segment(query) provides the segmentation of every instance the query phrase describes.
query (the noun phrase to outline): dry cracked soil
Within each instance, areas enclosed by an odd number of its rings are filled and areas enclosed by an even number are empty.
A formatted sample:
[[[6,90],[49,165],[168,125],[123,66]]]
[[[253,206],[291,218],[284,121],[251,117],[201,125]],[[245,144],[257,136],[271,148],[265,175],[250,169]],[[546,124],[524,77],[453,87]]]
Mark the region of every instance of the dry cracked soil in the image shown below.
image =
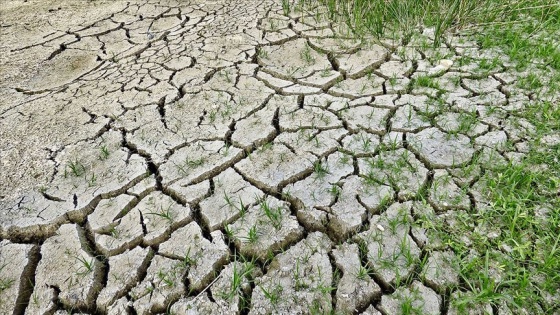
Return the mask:
[[[67,1],[11,0],[0,3],[0,314],[312,314],[401,314],[404,304],[423,314],[459,314],[452,301],[460,295],[456,256],[424,228],[425,222],[436,219],[451,225],[460,223],[461,213],[487,207],[484,188],[476,183],[483,170],[515,159],[524,152],[525,135],[533,128],[527,121],[509,119],[509,114],[533,96],[513,84],[520,77],[496,51],[484,51],[464,37],[450,37],[436,49],[422,44],[433,38],[430,29],[406,42],[355,40],[345,28],[322,19],[317,11],[284,13],[281,1],[155,1]],[[463,56],[500,60],[491,69],[455,62]],[[483,304],[467,314],[492,313],[492,307]]]

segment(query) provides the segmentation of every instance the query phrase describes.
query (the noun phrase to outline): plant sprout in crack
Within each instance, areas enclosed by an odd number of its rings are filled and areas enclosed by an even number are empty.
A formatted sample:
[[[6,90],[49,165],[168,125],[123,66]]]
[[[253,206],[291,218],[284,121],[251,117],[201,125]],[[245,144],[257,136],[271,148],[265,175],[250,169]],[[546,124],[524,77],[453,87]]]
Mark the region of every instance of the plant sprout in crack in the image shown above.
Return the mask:
[[[313,170],[319,179],[324,178],[328,173],[329,175],[329,170],[327,166],[328,165],[325,165],[323,161],[319,160],[313,163]]]
[[[79,276],[85,277],[85,276],[93,271],[94,264],[94,260],[93,258],[89,260],[87,258],[81,257],[76,256],[75,259],[81,264],[76,273]]]

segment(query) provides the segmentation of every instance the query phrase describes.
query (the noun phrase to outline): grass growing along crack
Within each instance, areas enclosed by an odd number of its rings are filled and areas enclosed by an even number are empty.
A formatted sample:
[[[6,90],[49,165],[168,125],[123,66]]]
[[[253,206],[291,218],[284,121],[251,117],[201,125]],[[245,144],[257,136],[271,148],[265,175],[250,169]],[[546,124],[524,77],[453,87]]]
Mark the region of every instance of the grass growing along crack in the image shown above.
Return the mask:
[[[313,170],[319,180],[325,177],[329,172],[328,166],[323,161],[319,160],[313,163]]]
[[[559,92],[560,48],[556,40],[560,26],[560,2],[553,0],[489,0],[482,7],[479,2],[467,0],[433,1],[406,0],[373,1],[363,0],[322,0],[328,9],[329,18],[347,23],[358,37],[374,34],[380,38],[392,37],[406,42],[422,31],[417,26],[432,27],[434,36],[429,38],[437,48],[446,34],[457,31],[466,36],[445,39],[450,40],[461,38],[477,44],[478,48],[492,53],[480,58],[473,58],[466,54],[455,60],[456,67],[473,66],[485,76],[508,69],[527,72],[510,86],[527,91],[533,101],[525,103],[524,108],[511,114],[530,122],[535,127],[524,140],[529,144],[529,150],[520,152],[521,159],[497,163],[490,161],[480,165],[478,160],[463,166],[463,176],[471,177],[463,187],[482,192],[487,205],[478,200],[469,211],[462,211],[453,219],[457,221],[452,227],[438,214],[425,225],[446,247],[451,248],[461,258],[460,267],[461,287],[472,292],[457,304],[490,303],[496,310],[507,304],[513,313],[551,314],[559,310],[558,293],[560,289],[560,213],[560,145],[557,140],[560,132],[560,106],[557,96]],[[479,116],[461,112],[458,123],[449,134],[468,134],[475,133]],[[418,87],[439,88],[435,79],[427,77],[415,77],[413,84]],[[495,105],[488,105],[484,114],[488,117],[499,108]],[[372,160],[372,167],[384,169],[383,164]],[[497,236],[489,237],[488,226],[497,231]],[[412,309],[404,305],[403,313],[415,313]],[[372,174],[364,178],[376,183]],[[459,87],[462,80],[458,79],[453,84]],[[515,150],[513,141],[507,151]]]
[[[93,272],[94,265],[94,261],[95,261],[93,258],[89,260],[86,258],[78,256],[75,256],[76,260],[81,264],[79,268],[76,272],[77,275],[83,277],[92,272]]]

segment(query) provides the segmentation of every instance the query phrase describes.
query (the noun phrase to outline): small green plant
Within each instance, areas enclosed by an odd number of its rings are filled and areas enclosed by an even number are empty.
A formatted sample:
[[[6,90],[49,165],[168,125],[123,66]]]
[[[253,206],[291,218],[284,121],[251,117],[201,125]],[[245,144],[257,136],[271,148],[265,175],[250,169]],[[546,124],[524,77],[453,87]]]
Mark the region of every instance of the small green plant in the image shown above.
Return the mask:
[[[536,91],[543,87],[544,85],[541,80],[536,74],[532,73],[529,74],[519,79],[518,83],[517,81],[517,86],[523,89],[531,91]]]
[[[326,176],[329,172],[328,167],[320,160],[319,160],[313,163],[313,170],[316,175],[317,173],[317,177],[319,178],[322,178]]]
[[[79,161],[77,159],[75,160],[71,160],[67,165],[65,168],[64,177],[67,177],[68,173],[75,177],[79,177],[85,174],[86,170],[84,165]]]
[[[171,204],[166,207],[160,207],[159,211],[155,212],[149,212],[145,214],[148,215],[152,215],[163,218],[164,219],[170,222],[170,223],[173,222],[173,215],[171,211]]]
[[[100,154],[99,158],[102,160],[107,160],[110,154],[108,149],[106,145],[103,145],[100,149]]]
[[[88,260],[87,258],[83,257],[75,256],[75,259],[81,264],[77,271],[76,272],[77,275],[81,276],[85,276],[93,271],[94,265],[94,261],[96,261],[92,258]]]
[[[346,154],[345,154],[340,158],[339,163],[343,165],[351,165],[352,163],[352,159],[350,155]]]
[[[268,142],[268,143],[263,144],[259,150],[261,152],[262,152],[272,149],[273,144],[272,142]]]
[[[338,198],[341,194],[341,188],[336,184],[332,184],[329,190],[329,192],[333,198]]]
[[[191,254],[191,248],[189,245],[189,247],[183,258],[183,263],[184,267],[192,266],[192,265],[196,264],[196,260]]]
[[[422,315],[423,311],[421,307],[419,306],[415,306],[414,304],[415,300],[413,297],[407,296],[406,297],[402,297],[402,299],[400,305],[400,314],[405,315]]]
[[[257,56],[261,59],[268,59],[268,51],[264,49],[261,47],[259,47],[257,52]]]
[[[97,178],[94,172],[92,172],[91,175],[88,180],[88,185],[89,187],[93,187],[96,186]]]
[[[228,240],[229,243],[235,239],[235,234],[233,230],[232,230],[228,224],[224,225],[224,233]]]
[[[282,7],[283,13],[286,17],[287,16],[289,15],[291,11],[290,0],[282,0]]]
[[[38,307],[39,305],[39,297],[38,292],[34,291],[34,292],[31,298],[31,302],[34,306]]]
[[[296,259],[296,267],[294,271],[293,272],[293,278],[295,282],[295,290],[298,291],[308,288],[308,284],[306,284],[304,280],[301,278],[300,263],[300,259],[298,256]]]
[[[393,89],[396,86],[397,82],[397,78],[395,76],[391,76],[393,77],[389,78],[389,84]]]
[[[249,228],[248,233],[246,238],[249,243],[255,243],[257,242],[259,237],[256,224],[255,226],[254,224],[253,226]]]
[[[300,53],[300,56],[303,61],[307,64],[310,65],[314,63],[315,61],[315,57],[313,56],[311,47],[306,43],[303,49]]]
[[[120,237],[121,233],[117,228],[117,226],[112,226],[109,231],[109,235],[114,238],[118,239]]]
[[[14,284],[15,280],[13,279],[0,279],[0,293],[4,292],[3,291],[8,289]]]
[[[202,165],[207,161],[204,157],[201,157],[196,159],[191,159],[187,158],[184,160],[182,164],[176,165],[176,166],[180,173],[184,175],[188,175],[190,173],[187,171],[198,167]]]
[[[431,88],[439,90],[440,88],[439,84],[435,80],[435,79],[429,76],[418,76],[415,80],[414,82],[415,86],[420,87],[424,87]]]
[[[209,115],[209,119],[210,123],[214,123],[216,120],[218,112],[218,110],[211,110],[208,115]]]
[[[372,271],[369,267],[360,266],[356,274],[356,278],[360,280],[364,280],[368,278]]]
[[[274,308],[278,303],[280,301],[280,297],[283,291],[283,287],[279,284],[277,284],[267,289],[261,286],[260,288],[264,295],[266,299],[268,299],[271,304],[272,304]]]
[[[266,200],[261,201],[260,206],[261,209],[269,220],[275,229],[279,230],[282,226],[282,209],[279,205],[279,207],[271,207]]]
[[[168,287],[175,287],[176,284],[172,273],[168,272],[166,272],[160,269],[157,273],[157,277]]]
[[[321,71],[320,76],[324,78],[324,77],[328,77],[332,75],[332,69],[328,68],[326,68]]]
[[[224,191],[224,200],[229,207],[232,208],[236,208],[235,204],[233,203],[228,194]]]

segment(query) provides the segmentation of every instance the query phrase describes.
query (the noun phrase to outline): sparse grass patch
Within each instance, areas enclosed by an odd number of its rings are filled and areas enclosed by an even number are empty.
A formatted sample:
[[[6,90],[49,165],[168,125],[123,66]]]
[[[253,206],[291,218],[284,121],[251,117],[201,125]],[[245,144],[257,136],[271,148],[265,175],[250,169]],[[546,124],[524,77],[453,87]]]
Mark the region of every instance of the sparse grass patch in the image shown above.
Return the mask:
[[[263,211],[265,215],[276,230],[277,230],[281,229],[282,225],[282,208],[278,206],[279,207],[274,207],[269,205],[266,199],[262,201],[261,200],[260,207],[262,211]]]
[[[482,2],[471,0],[395,0],[381,1],[359,0],[321,0],[328,9],[330,18],[348,25],[358,37],[376,36],[380,38],[393,38],[404,44],[412,42],[417,50],[426,50],[430,44],[438,48],[445,39],[453,46],[456,41],[464,40],[480,51],[480,58],[465,53],[454,60],[454,67],[466,67],[476,69],[476,76],[486,76],[506,69],[520,74],[516,82],[510,85],[534,97],[508,119],[520,118],[531,123],[534,127],[523,141],[527,141],[528,151],[520,150],[521,160],[481,165],[477,158],[463,167],[466,175],[481,167],[482,171],[476,189],[488,203],[476,201],[472,211],[453,211],[456,224],[452,226],[436,215],[427,228],[460,258],[461,289],[471,291],[457,304],[488,303],[497,309],[506,304],[513,313],[552,314],[560,307],[557,300],[560,289],[560,157],[560,146],[555,139],[560,136],[560,106],[557,95],[554,101],[543,100],[560,93],[560,48],[557,39],[560,33],[560,2],[553,0],[491,0]],[[460,112],[456,126],[449,132],[450,137],[459,134],[470,134],[481,120],[475,113]],[[416,76],[412,86],[440,89],[437,80],[429,76]],[[371,159],[370,168],[383,170],[388,168],[382,160]],[[403,301],[401,312],[406,315],[415,313],[411,303]],[[362,176],[366,183],[374,184],[379,180],[374,172]],[[403,255],[407,262],[414,260],[403,243],[398,254]],[[491,115],[501,109],[500,105],[492,104],[487,106],[485,115]],[[399,221],[390,221],[387,227],[391,232],[396,231]],[[407,169],[404,160],[395,163],[399,169]],[[461,78],[457,77],[451,82],[457,87],[461,85]],[[506,151],[514,151],[515,143],[509,143]],[[453,33],[462,33],[462,37],[447,37]],[[448,109],[438,106],[440,115]],[[425,28],[431,28],[430,32],[420,33]]]
[[[321,162],[320,160],[313,163],[313,170],[315,174],[316,174],[318,178],[322,178],[326,176],[329,172],[327,165],[324,164],[322,160]]]
[[[414,85],[418,87],[424,87],[436,89],[440,90],[440,87],[436,80],[434,78],[427,76],[420,76],[416,78],[414,82]]]
[[[361,36],[371,34],[381,37],[392,37],[406,41],[419,31],[418,26],[432,27],[434,31],[433,45],[439,46],[445,33],[456,31],[472,31],[479,44],[484,48],[493,47],[500,47],[513,59],[519,62],[521,68],[536,59],[541,60],[543,64],[548,65],[555,69],[560,69],[560,48],[550,39],[558,36],[558,29],[560,25],[560,3],[555,0],[490,0],[482,2],[473,0],[435,0],[431,1],[411,0],[372,1],[368,0],[321,0],[327,6],[330,18],[338,20],[349,25],[356,35]]]
[[[467,244],[455,235],[467,232],[448,230],[440,235],[445,237],[448,245],[463,256],[460,275],[466,287],[474,293],[463,303],[482,302],[494,304],[507,303],[514,313],[523,309],[533,314],[550,313],[554,306],[546,303],[544,297],[548,295],[553,296],[560,290],[560,276],[557,271],[560,267],[560,200],[557,196],[560,186],[560,145],[544,146],[538,139],[542,136],[559,130],[560,108],[548,105],[544,102],[539,105],[529,108],[521,114],[534,123],[537,131],[529,152],[521,162],[497,166],[491,170],[487,169],[481,180],[484,184],[485,197],[492,202],[487,209],[470,214],[464,219],[476,222],[480,226],[491,226],[500,233],[497,237],[491,238],[486,235],[477,235],[470,237],[471,244]],[[439,226],[443,233],[447,230],[444,226]],[[551,119],[542,120],[543,116]]]
[[[67,164],[65,168],[64,175],[65,178],[69,175],[71,175],[75,177],[79,177],[85,174],[86,170],[85,167],[79,160],[75,159],[76,160],[70,160]]]

